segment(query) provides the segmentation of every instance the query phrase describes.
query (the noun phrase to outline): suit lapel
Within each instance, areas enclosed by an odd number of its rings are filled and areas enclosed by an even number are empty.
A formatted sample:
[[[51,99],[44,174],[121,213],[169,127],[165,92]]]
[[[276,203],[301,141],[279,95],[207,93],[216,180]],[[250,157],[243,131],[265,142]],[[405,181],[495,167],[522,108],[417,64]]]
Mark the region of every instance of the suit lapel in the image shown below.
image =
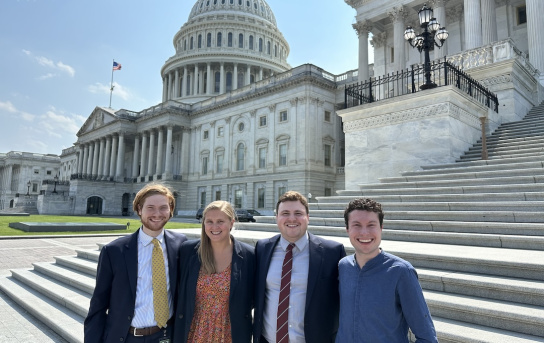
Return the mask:
[[[241,245],[232,237],[234,243],[232,260],[231,265],[231,271],[230,294],[231,302],[234,294],[235,294],[234,290],[235,290],[239,283],[241,271],[240,272],[240,267],[243,263],[243,257],[241,251]]]
[[[129,241],[125,246],[127,252],[124,254],[126,267],[130,286],[134,300],[136,297],[136,291],[138,271],[138,238],[139,230],[132,234]]]
[[[164,229],[165,244],[167,248],[167,256],[168,260],[169,274],[170,286],[171,294],[176,294],[177,278],[177,268],[178,268],[177,264],[178,262],[176,256],[177,256],[179,247],[175,243],[175,239],[171,233]]]
[[[318,238],[309,233],[309,263],[308,278],[305,310],[307,310],[309,306],[310,302],[312,298],[313,292],[318,281],[319,273],[322,265],[323,259],[323,248]]]

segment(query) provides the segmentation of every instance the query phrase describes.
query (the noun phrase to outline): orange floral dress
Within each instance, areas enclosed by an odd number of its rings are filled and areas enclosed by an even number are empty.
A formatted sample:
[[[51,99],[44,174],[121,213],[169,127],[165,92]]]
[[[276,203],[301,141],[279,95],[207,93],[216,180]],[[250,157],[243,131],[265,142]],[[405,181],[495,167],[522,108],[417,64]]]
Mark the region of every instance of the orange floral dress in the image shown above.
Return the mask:
[[[232,343],[230,315],[229,310],[230,279],[231,273],[231,264],[225,270],[219,273],[209,274],[205,274],[201,268],[197,283],[195,307],[195,311],[188,336],[188,343],[209,343],[213,342],[224,343]]]

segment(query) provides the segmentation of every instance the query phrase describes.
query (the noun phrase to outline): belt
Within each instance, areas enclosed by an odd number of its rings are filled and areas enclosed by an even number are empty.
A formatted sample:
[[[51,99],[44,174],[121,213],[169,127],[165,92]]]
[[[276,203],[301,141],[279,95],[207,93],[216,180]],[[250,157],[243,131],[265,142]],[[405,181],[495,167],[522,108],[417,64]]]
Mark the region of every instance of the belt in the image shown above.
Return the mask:
[[[141,328],[136,328],[132,326],[130,326],[129,331],[129,333],[136,337],[143,336],[148,336],[156,333],[163,329],[165,329],[157,326]],[[171,324],[172,320],[167,321],[167,326]]]

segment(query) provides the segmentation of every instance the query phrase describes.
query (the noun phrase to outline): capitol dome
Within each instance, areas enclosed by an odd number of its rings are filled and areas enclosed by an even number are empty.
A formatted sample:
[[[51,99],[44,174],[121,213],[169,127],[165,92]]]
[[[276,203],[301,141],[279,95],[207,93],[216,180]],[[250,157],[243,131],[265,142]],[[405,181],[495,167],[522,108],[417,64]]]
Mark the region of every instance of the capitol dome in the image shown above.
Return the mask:
[[[277,27],[275,16],[265,0],[198,0],[193,7],[187,21],[174,36],[173,42],[176,54],[167,60],[161,70],[163,81],[163,101],[173,99],[189,103],[201,101],[217,95],[233,91],[291,69],[286,60],[289,54],[289,45]]]

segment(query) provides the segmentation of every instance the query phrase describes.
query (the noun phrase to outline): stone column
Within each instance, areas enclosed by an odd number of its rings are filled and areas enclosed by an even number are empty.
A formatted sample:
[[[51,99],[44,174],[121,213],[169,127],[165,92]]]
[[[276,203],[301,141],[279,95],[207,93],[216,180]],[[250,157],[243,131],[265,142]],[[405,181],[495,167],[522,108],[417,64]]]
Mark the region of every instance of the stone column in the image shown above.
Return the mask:
[[[147,172],[146,176],[153,176],[154,170],[153,166],[156,161],[155,162],[154,146],[155,138],[155,134],[154,130],[150,130],[149,141],[149,146],[148,165]]]
[[[220,65],[220,94],[224,94],[225,92],[225,75],[224,62],[221,62]]]
[[[172,93],[172,75],[170,71],[168,74],[168,83],[167,100],[169,100],[173,98]]]
[[[259,67],[259,81],[263,80],[263,68],[261,67]]]
[[[189,136],[190,130],[184,128],[182,131],[182,136],[181,141],[182,139],[181,148],[181,156],[180,161],[181,165],[180,168],[181,173],[184,179],[188,177],[189,157],[189,144],[190,138]]]
[[[165,76],[163,79],[163,87],[162,102],[165,102],[167,99],[167,80]]]
[[[119,139],[118,148],[117,160],[116,171],[116,177],[117,181],[123,181],[124,175],[123,171],[124,169],[125,146],[124,137],[124,133],[120,131],[118,141]]]
[[[180,96],[179,91],[179,69],[176,69],[175,72],[174,89],[174,99],[179,97]]]
[[[193,95],[198,95],[199,93],[198,84],[199,86],[198,82],[199,76],[198,78],[199,73],[199,69],[198,64],[195,64],[194,72],[193,89]]]
[[[544,1],[540,0],[526,0],[527,23],[527,27],[529,54],[529,58],[532,65],[541,72],[540,81],[544,86],[544,22],[542,16],[544,12]]]
[[[357,33],[359,41],[359,49],[358,72],[358,81],[363,82],[368,81],[370,78],[368,58],[368,39],[369,33],[372,28],[372,23],[369,21],[364,21],[362,22],[358,22],[352,25]]]
[[[172,140],[173,126],[168,124],[167,128],[166,149],[165,163],[165,167],[163,175],[163,179],[165,179],[169,178],[172,173]]]
[[[103,165],[105,149],[105,139],[103,136],[100,140],[99,157],[98,164],[97,179],[101,179],[103,176]]]
[[[157,157],[155,175],[162,175],[163,171],[162,167],[163,167],[164,148],[163,145],[163,127],[159,127],[158,130],[157,152]],[[157,179],[156,176],[155,179]]]
[[[211,63],[208,62],[207,65],[207,84],[206,93],[207,95],[211,95],[212,93],[212,86],[213,88],[212,81],[212,76],[211,67]]]
[[[481,0],[482,28],[482,41],[483,45],[490,44],[498,40],[497,35],[496,11],[495,0]]]
[[[482,36],[481,17],[481,13],[480,0],[464,0],[464,12],[465,34],[465,50],[470,50],[482,46]]]
[[[82,174],[86,176],[87,172],[88,168],[87,169],[88,163],[88,152],[89,146],[88,144],[84,144],[84,151],[82,165]]]
[[[233,77],[232,84],[233,82],[232,90],[236,90],[238,87],[238,74],[237,63],[234,63]]]
[[[251,67],[248,63],[246,73],[246,81],[245,85],[249,85],[251,80]]]
[[[139,177],[141,178],[146,176],[147,172],[146,155],[147,157],[147,133],[145,130],[142,134],[142,146],[141,151],[140,168],[140,172]]]
[[[111,145],[112,141],[112,137],[113,136],[109,135],[106,138],[106,143],[104,161],[104,168],[102,172],[103,178],[102,176],[102,180],[109,180],[110,174]]]
[[[112,136],[112,144],[110,162],[110,168],[109,172],[108,179],[111,180],[115,177],[116,171],[116,165],[118,144],[118,139],[116,136]]]
[[[138,133],[135,138],[134,145],[133,157],[132,172],[131,176],[134,178],[138,177],[139,154],[139,152],[140,137],[139,137]]]
[[[77,170],[78,178],[83,172],[83,162],[84,152],[84,148],[82,144],[80,144],[79,146],[79,150],[78,163]]]
[[[433,13],[435,17],[440,24],[440,27],[447,27],[446,9],[445,7],[447,0],[433,0],[429,2],[433,9]],[[434,47],[434,59],[443,59],[443,57],[447,55],[447,39],[441,48]]]
[[[7,172],[6,181],[7,181],[5,190],[6,189],[10,194],[12,190],[12,186],[13,168],[13,164],[12,166],[11,164],[7,166]]]
[[[93,159],[94,153],[93,155],[94,149],[94,143],[92,142],[89,143],[89,148],[87,164],[87,173],[88,177],[92,176],[92,171],[93,171],[92,167]]]
[[[92,168],[92,173],[93,177],[96,177],[98,173],[98,169],[99,151],[99,145],[100,143],[97,139],[94,143],[93,157]]]
[[[394,47],[394,60],[395,70],[399,72],[406,68],[405,53],[405,47],[406,45],[404,37],[405,25],[405,18],[407,14],[406,10],[404,6],[394,7],[392,11],[388,13],[393,23]]]
[[[182,81],[182,92],[181,96],[182,98],[187,96],[187,66],[184,66],[184,69]]]

